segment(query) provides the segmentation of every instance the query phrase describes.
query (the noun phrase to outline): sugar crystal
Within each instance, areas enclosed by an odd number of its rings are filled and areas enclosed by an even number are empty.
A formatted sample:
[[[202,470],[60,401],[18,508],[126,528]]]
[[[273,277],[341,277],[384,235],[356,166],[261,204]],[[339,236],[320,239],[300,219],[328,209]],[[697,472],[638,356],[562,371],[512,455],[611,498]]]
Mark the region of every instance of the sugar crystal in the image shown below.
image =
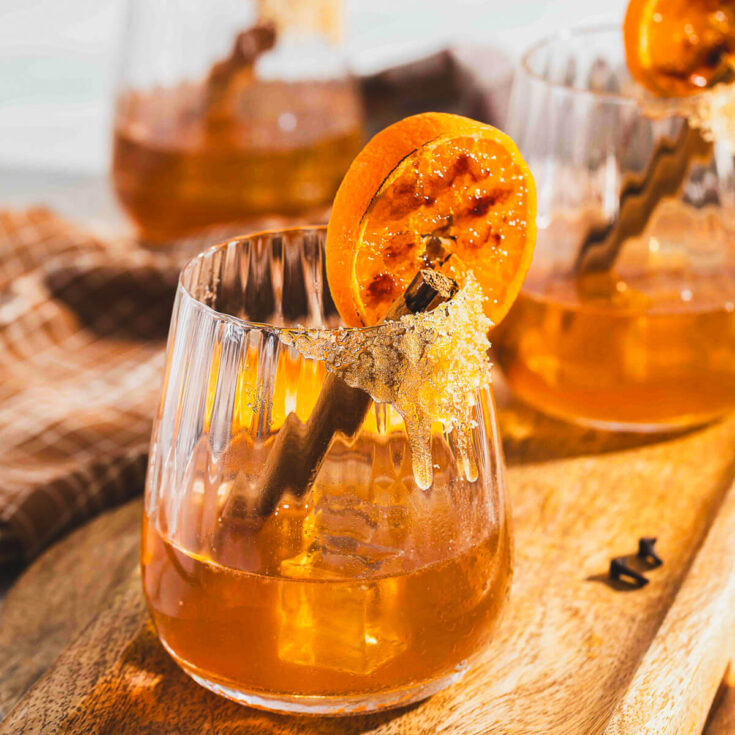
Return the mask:
[[[447,432],[454,432],[461,467],[468,480],[473,481],[477,478],[476,460],[473,454],[471,438],[475,426],[474,411],[479,390],[490,382],[489,342],[486,334],[492,324],[483,311],[484,296],[478,283],[470,275],[454,298],[429,312],[407,315],[398,320],[363,329],[313,330],[292,330],[281,333],[282,342],[293,346],[305,357],[324,362],[328,371],[337,374],[350,385],[366,391],[377,403],[391,403],[403,418],[411,450],[413,473],[418,486],[427,490],[432,485],[431,428],[433,421],[439,421]]]

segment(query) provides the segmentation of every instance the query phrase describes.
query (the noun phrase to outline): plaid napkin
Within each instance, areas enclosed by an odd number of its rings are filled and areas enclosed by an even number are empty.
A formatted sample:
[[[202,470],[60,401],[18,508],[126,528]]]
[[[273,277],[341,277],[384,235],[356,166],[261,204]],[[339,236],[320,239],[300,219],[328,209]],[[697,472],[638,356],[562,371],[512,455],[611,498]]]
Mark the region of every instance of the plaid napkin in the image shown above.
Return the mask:
[[[28,561],[55,538],[84,519],[141,491],[152,418],[158,398],[164,357],[163,350],[182,253],[150,253],[129,242],[106,243],[64,222],[44,209],[22,212],[0,211],[0,462],[0,565]]]

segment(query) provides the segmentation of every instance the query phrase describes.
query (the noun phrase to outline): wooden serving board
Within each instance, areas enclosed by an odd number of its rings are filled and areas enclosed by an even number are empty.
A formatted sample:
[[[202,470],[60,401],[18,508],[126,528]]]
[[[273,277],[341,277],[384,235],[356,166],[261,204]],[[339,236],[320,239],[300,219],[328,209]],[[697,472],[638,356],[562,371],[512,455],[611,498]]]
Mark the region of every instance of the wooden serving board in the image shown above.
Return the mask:
[[[38,561],[8,595],[0,625],[0,706],[8,706],[62,648],[61,655],[7,715],[0,728],[2,734],[103,733],[123,735],[264,733],[274,735],[342,733],[389,735],[424,733],[531,735],[683,735],[701,733],[735,645],[735,417],[686,434],[648,437],[587,431],[554,421],[509,401],[501,414],[516,535],[516,570],[510,604],[493,643],[461,682],[415,707],[376,715],[341,719],[281,717],[246,709],[204,691],[179,671],[159,645],[145,611],[135,557],[140,501],[99,519]],[[656,536],[665,565],[647,572],[651,583],[639,590],[620,589],[606,582],[610,557],[635,553],[640,536]],[[710,716],[706,735],[735,733],[735,689],[723,688],[720,708]],[[42,621],[30,619],[46,593],[54,600]],[[64,642],[89,621],[68,646]],[[123,577],[114,594],[109,591]]]

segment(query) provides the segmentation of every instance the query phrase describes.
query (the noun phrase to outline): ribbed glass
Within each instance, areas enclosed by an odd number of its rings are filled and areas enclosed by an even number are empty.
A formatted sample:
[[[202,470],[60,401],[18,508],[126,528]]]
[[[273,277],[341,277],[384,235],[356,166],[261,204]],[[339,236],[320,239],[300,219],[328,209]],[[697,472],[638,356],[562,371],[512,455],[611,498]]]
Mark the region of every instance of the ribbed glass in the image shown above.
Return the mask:
[[[162,399],[152,438],[146,491],[143,548],[144,588],[161,640],[181,666],[199,682],[239,701],[274,710],[329,713],[378,709],[424,697],[458,677],[471,657],[487,643],[508,593],[511,570],[511,537],[503,481],[503,467],[492,396],[486,389],[477,397],[472,441],[478,476],[468,480],[460,464],[454,436],[437,426],[432,434],[433,485],[424,491],[414,481],[410,452],[403,421],[390,404],[372,404],[355,435],[336,434],[306,494],[293,485],[298,474],[287,471],[282,493],[271,502],[262,496],[273,453],[289,446],[288,462],[295,468],[304,459],[281,433],[304,434],[327,376],[323,362],[305,358],[282,340],[286,329],[339,329],[339,318],[329,294],[323,261],[324,228],[258,234],[225,242],[194,258],[182,271],[172,318]]]
[[[621,27],[571,29],[541,42],[526,54],[515,78],[507,127],[534,174],[538,196],[538,234],[533,263],[517,303],[494,336],[499,362],[514,392],[530,403],[554,415],[604,429],[656,431],[705,422],[735,408],[735,163],[731,113],[717,116],[718,97],[708,92],[685,99],[657,99],[629,76]],[[704,138],[697,124],[707,118],[714,132],[714,143]],[[618,248],[604,245],[616,239]]]
[[[214,226],[250,222],[274,215],[322,218],[363,139],[363,112],[360,92],[346,65],[341,44],[343,0],[125,0],[128,11],[122,41],[112,138],[111,175],[114,191],[140,237],[150,244],[164,245]]]
[[[680,100],[654,99],[631,79],[627,69],[621,28],[603,26],[564,32],[540,43],[526,54],[516,74],[507,127],[533,171],[537,187],[539,237],[534,267],[536,271],[546,264],[558,271],[568,270],[577,254],[578,240],[590,222],[608,224],[618,217],[621,190],[631,177],[644,172],[658,143],[667,138],[673,143],[685,123],[685,113],[694,107],[690,100],[684,107]],[[715,242],[723,252],[735,235],[735,179],[732,140],[719,139],[714,155],[695,161],[685,177],[678,198],[685,206],[678,237],[694,255],[704,247],[698,235],[703,224],[693,211],[715,203],[725,207],[723,229]],[[574,230],[566,229],[566,236],[555,231],[560,215],[569,217],[576,212],[583,215]]]

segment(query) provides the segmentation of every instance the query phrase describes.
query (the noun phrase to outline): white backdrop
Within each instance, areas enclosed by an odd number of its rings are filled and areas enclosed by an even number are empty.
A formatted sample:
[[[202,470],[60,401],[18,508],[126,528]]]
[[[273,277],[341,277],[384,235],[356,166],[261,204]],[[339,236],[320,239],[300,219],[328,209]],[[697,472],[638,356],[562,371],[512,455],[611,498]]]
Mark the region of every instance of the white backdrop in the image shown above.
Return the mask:
[[[115,75],[116,51],[125,0],[0,0],[0,171],[25,169],[98,174],[106,168],[109,144],[108,129]],[[625,0],[346,0],[349,58],[356,71],[372,71],[449,44],[459,45],[463,42],[495,44],[517,57],[533,40],[563,27],[600,19],[621,19]]]

